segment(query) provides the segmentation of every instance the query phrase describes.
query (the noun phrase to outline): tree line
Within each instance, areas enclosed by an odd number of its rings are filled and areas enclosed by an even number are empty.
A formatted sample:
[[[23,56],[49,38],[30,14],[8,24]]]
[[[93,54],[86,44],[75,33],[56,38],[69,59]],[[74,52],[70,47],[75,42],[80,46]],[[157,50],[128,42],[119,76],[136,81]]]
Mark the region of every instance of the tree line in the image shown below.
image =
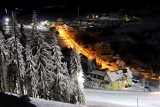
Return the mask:
[[[69,63],[62,61],[63,57],[64,57],[59,46],[58,47],[58,42],[56,38],[56,34],[53,30],[50,35],[52,37],[52,41],[53,42],[49,43],[45,41],[45,34],[37,30],[38,23],[37,22],[37,16],[36,12],[33,12],[32,21],[33,25],[31,30],[28,34],[24,34],[23,23],[19,29],[18,24],[16,18],[16,13],[12,12],[11,28],[10,29],[11,34],[9,38],[5,38],[5,34],[0,31],[0,92],[9,92],[16,93],[20,95],[28,94],[30,97],[41,98],[58,101],[64,102],[71,103],[85,104],[85,100],[83,90],[83,83],[84,81],[83,76],[83,72],[81,63],[80,56],[76,51],[76,48],[72,49],[70,56],[70,60]],[[66,67],[69,66],[69,70],[68,67]]]

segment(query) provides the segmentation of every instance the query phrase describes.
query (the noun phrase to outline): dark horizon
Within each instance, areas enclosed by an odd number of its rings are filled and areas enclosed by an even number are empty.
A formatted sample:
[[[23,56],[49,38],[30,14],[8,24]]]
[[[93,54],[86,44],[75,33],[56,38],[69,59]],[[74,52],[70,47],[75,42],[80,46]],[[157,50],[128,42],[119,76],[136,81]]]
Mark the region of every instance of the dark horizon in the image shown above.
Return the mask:
[[[101,12],[116,11],[122,8],[127,9],[138,9],[150,7],[158,7],[158,1],[148,0],[144,2],[140,3],[140,1],[136,0],[106,0],[108,1],[101,0],[95,1],[97,0],[43,0],[45,1],[39,0],[41,1],[35,0],[29,0],[25,1],[15,0],[1,0],[0,3],[0,12],[3,12],[5,7],[6,8],[10,10],[11,10],[15,8],[20,8],[24,10],[24,12],[28,13],[31,11],[35,10],[41,13],[76,13],[77,11],[77,7],[78,5],[81,13],[92,12]]]

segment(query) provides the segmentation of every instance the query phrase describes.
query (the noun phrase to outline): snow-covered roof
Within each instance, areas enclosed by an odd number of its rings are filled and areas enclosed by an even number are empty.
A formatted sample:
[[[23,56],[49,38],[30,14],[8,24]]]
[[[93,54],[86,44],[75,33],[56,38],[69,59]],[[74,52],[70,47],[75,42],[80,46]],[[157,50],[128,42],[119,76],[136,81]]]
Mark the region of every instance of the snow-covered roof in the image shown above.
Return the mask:
[[[123,70],[119,70],[115,72],[107,72],[107,74],[112,82],[113,82],[121,78],[122,78],[123,74]]]
[[[128,72],[124,73],[127,77],[132,78],[133,77],[132,72],[129,67],[126,67],[127,71]]]
[[[114,18],[111,17],[107,20],[113,21],[117,21],[121,19],[117,18]]]
[[[89,73],[92,74],[100,76],[105,76],[106,73],[104,71],[96,70]]]
[[[109,19],[109,17],[103,16],[98,19],[100,20],[105,20]]]
[[[132,72],[133,77],[134,76],[137,76],[141,73],[137,71],[138,72]]]

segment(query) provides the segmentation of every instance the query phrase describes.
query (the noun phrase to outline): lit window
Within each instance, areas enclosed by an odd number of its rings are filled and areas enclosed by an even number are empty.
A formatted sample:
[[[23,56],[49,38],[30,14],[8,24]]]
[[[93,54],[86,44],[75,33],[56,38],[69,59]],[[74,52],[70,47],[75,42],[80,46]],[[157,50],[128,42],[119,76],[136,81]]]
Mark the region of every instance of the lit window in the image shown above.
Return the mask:
[[[97,79],[100,79],[98,78],[100,77],[96,76]]]

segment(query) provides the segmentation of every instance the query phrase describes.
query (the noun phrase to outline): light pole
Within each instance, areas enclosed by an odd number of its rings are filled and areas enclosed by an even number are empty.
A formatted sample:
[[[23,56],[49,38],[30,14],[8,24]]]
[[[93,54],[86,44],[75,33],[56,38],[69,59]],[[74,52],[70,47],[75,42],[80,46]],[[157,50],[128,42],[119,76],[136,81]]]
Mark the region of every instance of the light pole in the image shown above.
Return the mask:
[[[5,7],[5,12],[7,15],[8,12],[6,8]]]

